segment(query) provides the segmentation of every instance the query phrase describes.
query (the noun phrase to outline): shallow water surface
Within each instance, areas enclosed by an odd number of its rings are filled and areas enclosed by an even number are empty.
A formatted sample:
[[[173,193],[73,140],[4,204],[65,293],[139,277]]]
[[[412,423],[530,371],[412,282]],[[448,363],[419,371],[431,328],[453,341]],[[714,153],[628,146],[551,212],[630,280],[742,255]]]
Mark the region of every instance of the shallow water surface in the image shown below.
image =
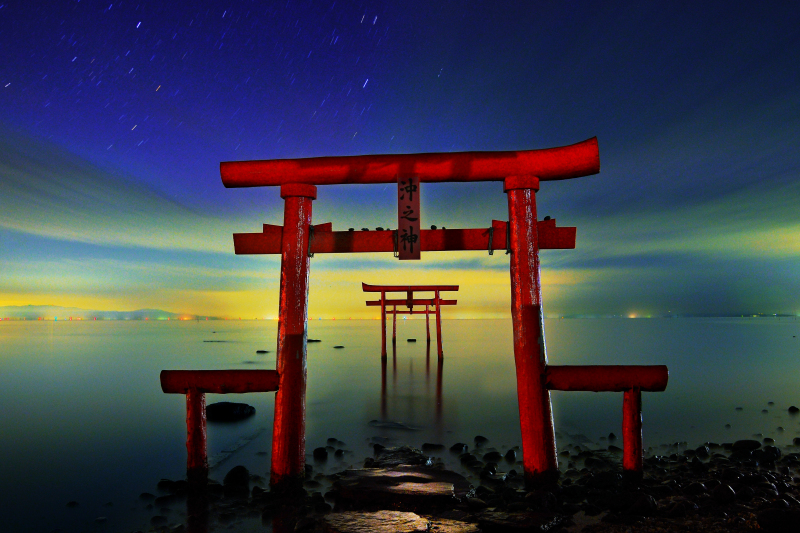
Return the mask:
[[[182,478],[186,462],[184,396],[161,393],[158,376],[162,369],[275,368],[276,321],[127,322],[42,322],[4,321],[0,323],[0,421],[3,464],[0,470],[1,511],[9,531],[131,531],[146,527],[154,511],[138,495],[155,491],[159,478]],[[473,442],[475,435],[485,435],[493,446],[505,448],[520,444],[510,320],[443,320],[444,361],[437,361],[435,340],[427,347],[424,319],[399,320],[397,346],[382,365],[379,321],[310,321],[308,337],[322,340],[308,345],[307,454],[333,437],[344,442],[345,457],[314,466],[316,471],[333,471],[364,460],[373,441],[402,444]],[[788,406],[800,404],[800,321],[784,318],[723,319],[549,319],[545,321],[549,362],[556,364],[668,364],[671,378],[665,393],[643,393],[645,448],[682,440],[694,445],[709,440],[724,442],[762,434],[785,446],[800,434],[800,419],[787,413]],[[244,401],[256,407],[256,416],[236,424],[208,424],[208,444],[212,478],[221,479],[230,468],[240,463],[268,479],[274,393],[239,395],[208,395],[207,401]],[[552,403],[560,447],[575,442],[605,447],[608,433],[621,433],[622,393],[553,392]],[[170,519],[180,523],[182,508],[165,511]]]

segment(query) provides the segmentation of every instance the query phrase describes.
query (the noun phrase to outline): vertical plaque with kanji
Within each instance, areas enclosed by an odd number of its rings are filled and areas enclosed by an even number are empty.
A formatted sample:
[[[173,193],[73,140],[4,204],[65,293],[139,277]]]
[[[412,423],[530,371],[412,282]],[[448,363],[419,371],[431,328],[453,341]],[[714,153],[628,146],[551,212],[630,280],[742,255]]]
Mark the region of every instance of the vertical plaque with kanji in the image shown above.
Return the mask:
[[[400,260],[419,260],[421,240],[420,227],[420,198],[419,177],[398,177],[398,240],[397,245]]]

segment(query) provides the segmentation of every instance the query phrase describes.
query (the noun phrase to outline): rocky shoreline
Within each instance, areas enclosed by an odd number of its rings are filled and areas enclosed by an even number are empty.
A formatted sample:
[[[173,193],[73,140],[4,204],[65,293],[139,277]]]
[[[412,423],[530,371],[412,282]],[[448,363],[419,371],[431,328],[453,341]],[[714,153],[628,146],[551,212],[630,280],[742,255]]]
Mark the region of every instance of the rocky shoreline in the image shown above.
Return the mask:
[[[374,456],[353,467],[325,474],[326,451],[339,458],[345,453],[343,442],[330,438],[328,447],[314,450],[315,465],[306,465],[306,481],[301,485],[281,492],[269,491],[266,480],[238,466],[229,471],[222,483],[210,481],[200,495],[194,494],[186,481],[161,480],[158,495],[143,493],[154,513],[147,531],[160,532],[200,531],[255,531],[268,524],[276,533],[295,532],[321,533],[438,531],[448,533],[555,531],[574,532],[681,531],[704,532],[741,531],[800,532],[800,438],[782,452],[770,439],[748,440],[689,448],[682,442],[659,448],[659,454],[646,457],[643,480],[629,479],[620,471],[621,450],[612,444],[605,449],[594,449],[576,444],[561,450],[559,460],[566,468],[554,484],[526,488],[517,449],[500,450],[490,447],[481,436],[472,444],[424,444],[420,450],[405,446],[390,448],[374,443]],[[460,466],[447,470],[441,457]],[[186,507],[186,513],[172,511]]]

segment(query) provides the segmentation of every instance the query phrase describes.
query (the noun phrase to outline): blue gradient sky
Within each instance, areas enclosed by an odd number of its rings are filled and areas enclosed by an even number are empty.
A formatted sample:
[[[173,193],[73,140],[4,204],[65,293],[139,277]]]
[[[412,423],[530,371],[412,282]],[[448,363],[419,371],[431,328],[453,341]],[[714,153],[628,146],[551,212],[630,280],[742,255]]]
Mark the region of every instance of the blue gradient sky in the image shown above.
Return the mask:
[[[578,228],[577,250],[542,252],[546,314],[800,313],[800,10],[782,2],[529,3],[528,7],[492,2],[191,2],[100,2],[0,3],[0,305],[46,304],[124,310],[146,307],[207,315],[267,317],[276,316],[279,258],[233,255],[231,232],[258,232],[262,223],[282,223],[282,206],[277,189],[224,189],[219,176],[219,161],[381,153],[528,149],[571,144],[596,135],[600,142],[601,174],[542,186],[538,212]],[[421,263],[400,263],[387,254],[314,257],[309,311],[312,317],[374,316],[364,305],[359,283],[459,283],[462,287],[450,316],[508,316],[508,257],[475,253],[427,253]],[[482,228],[508,216],[501,184],[425,184],[422,199],[423,224]],[[334,228],[396,226],[396,209],[391,186],[320,186],[313,221],[333,221]]]

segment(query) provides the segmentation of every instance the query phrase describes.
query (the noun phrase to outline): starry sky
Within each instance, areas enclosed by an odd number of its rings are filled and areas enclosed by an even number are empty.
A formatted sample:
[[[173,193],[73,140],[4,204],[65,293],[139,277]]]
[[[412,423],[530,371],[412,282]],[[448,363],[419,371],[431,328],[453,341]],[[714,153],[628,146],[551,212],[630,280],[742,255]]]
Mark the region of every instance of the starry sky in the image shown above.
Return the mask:
[[[285,1],[181,2],[61,0],[46,2],[0,2],[0,305],[46,304],[109,310],[155,309],[217,316],[270,318],[277,315],[279,257],[233,255],[232,232],[259,232],[262,223],[282,224],[282,205],[277,188],[224,189],[219,174],[220,161],[368,154],[530,149],[566,145],[598,136],[602,171],[596,176],[542,184],[538,197],[539,214],[578,228],[577,249],[541,252],[546,315],[620,315],[800,313],[800,9],[788,2],[513,2],[447,1],[359,2]],[[372,317],[359,283],[453,283],[462,285],[450,317],[506,317],[509,309],[508,258],[500,253],[425,253],[421,262],[399,262],[388,254],[317,256],[311,261],[310,317]],[[507,220],[506,198],[499,183],[422,185],[422,223],[456,228],[488,227],[493,219]],[[384,185],[321,186],[314,207],[314,223],[333,222],[334,228],[396,227],[395,189]]]

